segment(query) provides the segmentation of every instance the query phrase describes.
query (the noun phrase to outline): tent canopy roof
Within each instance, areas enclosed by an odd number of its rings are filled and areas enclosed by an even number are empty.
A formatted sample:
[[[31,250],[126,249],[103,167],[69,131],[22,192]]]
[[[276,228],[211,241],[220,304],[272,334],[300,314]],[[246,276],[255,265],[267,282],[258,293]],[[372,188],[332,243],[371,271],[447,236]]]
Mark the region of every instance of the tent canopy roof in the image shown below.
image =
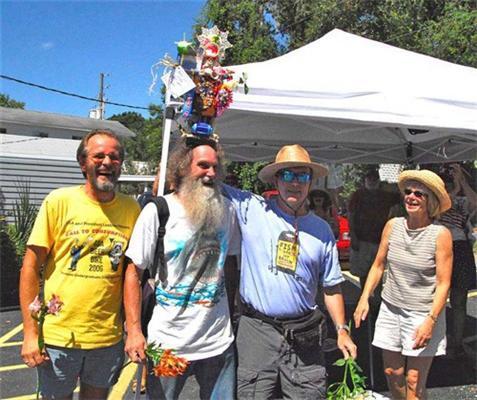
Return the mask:
[[[282,56],[267,61],[230,67],[238,77],[245,73],[250,91],[246,96],[242,91],[236,93],[230,110],[217,120],[217,129],[226,148],[228,158],[246,161],[270,160],[281,146],[291,143],[300,143],[308,148],[316,160],[327,162],[391,163],[396,162],[442,162],[475,158],[477,147],[477,69],[461,66],[367,39],[335,29],[318,40]]]

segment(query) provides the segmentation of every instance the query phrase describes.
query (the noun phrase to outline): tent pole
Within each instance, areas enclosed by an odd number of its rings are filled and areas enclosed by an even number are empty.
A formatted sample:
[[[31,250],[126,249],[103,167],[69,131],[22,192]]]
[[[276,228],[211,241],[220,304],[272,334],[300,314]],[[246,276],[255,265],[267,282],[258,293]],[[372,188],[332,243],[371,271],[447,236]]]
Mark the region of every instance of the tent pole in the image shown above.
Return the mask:
[[[159,181],[158,192],[158,196],[164,195],[165,189],[165,185],[167,165],[169,148],[171,131],[172,121],[173,120],[175,111],[173,106],[167,105],[164,114],[164,122],[162,136],[162,146],[160,168]]]

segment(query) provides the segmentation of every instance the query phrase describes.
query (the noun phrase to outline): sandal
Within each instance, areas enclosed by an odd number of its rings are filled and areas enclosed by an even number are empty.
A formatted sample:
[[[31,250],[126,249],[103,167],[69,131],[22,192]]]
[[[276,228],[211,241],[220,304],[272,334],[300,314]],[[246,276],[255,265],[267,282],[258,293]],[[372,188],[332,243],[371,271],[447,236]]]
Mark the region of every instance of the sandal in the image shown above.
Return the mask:
[[[145,380],[141,379],[141,383],[140,392],[141,394],[145,394],[146,392],[146,384]],[[135,377],[132,382],[132,388],[131,388],[133,393],[136,393],[137,387],[137,380]]]

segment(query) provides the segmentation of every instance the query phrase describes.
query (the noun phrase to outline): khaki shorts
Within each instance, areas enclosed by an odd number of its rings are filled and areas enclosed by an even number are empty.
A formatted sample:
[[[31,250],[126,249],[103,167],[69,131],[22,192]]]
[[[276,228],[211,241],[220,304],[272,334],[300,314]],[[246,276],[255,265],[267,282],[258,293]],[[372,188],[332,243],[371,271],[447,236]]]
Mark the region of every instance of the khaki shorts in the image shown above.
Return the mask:
[[[424,357],[444,355],[446,352],[446,328],[445,311],[441,312],[434,327],[431,339],[426,347],[418,349],[413,349],[414,341],[413,335],[418,326],[427,318],[429,313],[425,311],[406,310],[392,305],[383,300],[381,304],[377,320],[376,319],[374,338],[372,344],[376,347],[391,351],[398,352],[405,356]]]

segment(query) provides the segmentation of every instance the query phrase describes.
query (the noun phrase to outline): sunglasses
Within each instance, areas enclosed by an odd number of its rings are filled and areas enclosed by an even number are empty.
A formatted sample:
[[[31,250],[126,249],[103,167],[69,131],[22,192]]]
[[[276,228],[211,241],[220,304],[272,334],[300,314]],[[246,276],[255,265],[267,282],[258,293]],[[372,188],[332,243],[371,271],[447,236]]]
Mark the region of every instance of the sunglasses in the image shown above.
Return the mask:
[[[289,183],[293,182],[295,179],[300,183],[307,183],[311,181],[311,173],[307,172],[304,172],[296,173],[292,171],[288,170],[284,169],[286,170],[281,170],[278,174],[279,179],[284,182]]]
[[[420,199],[424,197],[426,197],[429,195],[426,193],[418,190],[414,190],[414,191],[408,188],[404,189],[404,195],[409,195],[414,194],[415,197]]]

